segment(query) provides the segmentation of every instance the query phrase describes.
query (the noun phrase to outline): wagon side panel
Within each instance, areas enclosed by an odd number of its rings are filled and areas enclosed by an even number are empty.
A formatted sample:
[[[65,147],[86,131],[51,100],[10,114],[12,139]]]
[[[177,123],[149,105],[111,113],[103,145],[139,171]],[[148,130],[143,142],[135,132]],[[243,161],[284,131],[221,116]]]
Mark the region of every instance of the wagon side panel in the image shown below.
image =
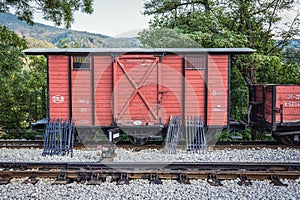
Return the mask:
[[[276,106],[275,110],[276,114],[276,123],[300,122],[300,86],[296,86],[290,85],[288,86],[276,86]]]
[[[195,55],[187,55],[185,58],[185,111],[185,115],[190,116],[201,116],[204,121],[205,121],[205,93],[206,95],[205,85],[206,55],[204,54],[199,54]]]
[[[76,120],[76,125],[79,126],[91,126],[92,124],[92,100],[91,75],[91,69],[83,70],[76,70],[72,69],[72,110],[73,116]]]
[[[132,126],[136,123],[141,123],[141,125],[154,125],[160,123],[160,115],[158,101],[159,85],[158,80],[158,74],[160,74],[159,67],[159,58],[152,55],[123,55],[116,58],[113,64],[113,119],[121,126]]]
[[[208,89],[207,98],[207,126],[226,126],[228,118],[228,55],[208,55],[208,81],[207,85]]]
[[[182,69],[182,57],[178,55],[167,55],[162,58],[161,69],[161,82],[159,92],[160,113],[161,113],[163,123],[168,123],[169,118],[171,115],[178,116],[182,116],[182,86],[183,82]]]
[[[48,58],[48,70],[49,92],[49,116],[51,119],[56,118],[69,118],[70,112],[69,104],[70,100],[69,95],[69,67],[68,56],[49,55]]]
[[[264,109],[263,111],[265,103],[264,101],[265,97],[265,86],[263,85],[252,85],[251,88],[251,101],[256,102],[258,102],[262,109],[259,110],[256,114],[256,115],[260,117],[264,117]]]
[[[265,118],[267,123],[272,124],[273,124],[273,93],[273,87],[275,86],[269,85],[265,86],[263,86],[264,88],[264,99],[263,110]]]
[[[94,59],[94,81],[95,87],[94,85],[95,95],[95,125],[98,126],[107,126],[112,124],[113,122],[112,104],[113,84],[113,76],[112,61],[112,57],[110,56],[95,56]]]

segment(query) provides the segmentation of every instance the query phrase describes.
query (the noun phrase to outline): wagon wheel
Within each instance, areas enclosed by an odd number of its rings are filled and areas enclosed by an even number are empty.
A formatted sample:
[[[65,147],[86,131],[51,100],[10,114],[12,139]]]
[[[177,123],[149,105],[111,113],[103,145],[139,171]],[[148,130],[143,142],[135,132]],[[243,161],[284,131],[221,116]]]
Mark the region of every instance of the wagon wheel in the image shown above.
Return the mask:
[[[132,144],[137,145],[142,145],[146,144],[149,138],[147,137],[141,137],[129,136],[129,140]]]

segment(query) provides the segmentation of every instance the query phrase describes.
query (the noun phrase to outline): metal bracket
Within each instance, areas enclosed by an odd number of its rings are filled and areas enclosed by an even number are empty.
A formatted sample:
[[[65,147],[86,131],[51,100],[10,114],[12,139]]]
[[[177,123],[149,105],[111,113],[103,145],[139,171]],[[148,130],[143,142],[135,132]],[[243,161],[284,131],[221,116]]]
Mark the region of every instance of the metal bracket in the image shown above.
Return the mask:
[[[105,178],[100,176],[100,174],[98,173],[92,173],[91,178],[87,184],[88,185],[98,185],[104,182],[105,180]]]
[[[52,183],[53,185],[58,184],[66,184],[70,183],[70,179],[68,178],[67,177],[67,173],[61,172],[60,174],[59,172],[57,179],[56,178],[55,182]]]
[[[237,184],[241,186],[249,186],[253,184],[251,182],[246,175],[239,175],[239,178],[240,180]]]
[[[84,183],[88,181],[88,174],[86,173],[79,173],[77,177],[77,182]]]
[[[29,183],[34,185],[38,182],[38,178],[37,180],[35,175],[32,175],[22,183],[29,184]]]
[[[149,180],[150,182],[150,184],[162,184],[162,181],[159,179],[158,174],[150,174]]]
[[[182,173],[178,175],[180,176],[179,177],[177,181],[177,182],[183,184],[191,184],[191,183],[189,179],[186,174]]]
[[[212,186],[223,186],[223,185],[219,179],[218,178],[216,174],[208,174],[207,182]]]
[[[129,183],[128,174],[126,173],[121,173],[120,176],[119,180],[117,181],[117,185],[124,185],[124,184],[128,185]]]
[[[116,156],[115,151],[116,148],[114,144],[110,144],[107,148],[107,150],[102,150],[101,161],[104,162],[111,162],[113,161],[113,157]]]
[[[8,175],[10,174],[3,174],[0,179],[0,185],[4,185],[9,183],[11,179],[12,178]]]
[[[273,186],[283,186],[287,187],[288,185],[281,182],[279,177],[276,175],[271,175],[270,178],[271,182],[269,182],[275,185]]]

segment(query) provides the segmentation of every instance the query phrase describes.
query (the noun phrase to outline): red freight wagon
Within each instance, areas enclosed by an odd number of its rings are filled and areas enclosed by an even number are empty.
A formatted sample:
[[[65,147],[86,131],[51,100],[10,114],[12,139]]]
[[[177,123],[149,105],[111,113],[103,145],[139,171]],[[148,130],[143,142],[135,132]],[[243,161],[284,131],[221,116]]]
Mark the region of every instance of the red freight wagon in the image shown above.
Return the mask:
[[[277,139],[286,144],[291,144],[299,142],[300,126],[300,85],[253,85],[251,89],[251,99],[252,113],[251,111],[252,120],[251,118],[252,123],[256,123],[260,124],[260,127],[265,127],[266,130],[272,132],[275,139]]]
[[[254,49],[244,48],[214,48],[206,49],[202,48],[162,49],[119,49],[81,48],[53,49],[30,49],[23,51],[28,55],[45,55],[47,58],[48,80],[49,114],[49,118],[75,118],[77,129],[90,127],[95,132],[114,127],[118,127],[132,135],[144,134],[148,137],[156,134],[166,127],[171,115],[181,116],[184,121],[184,116],[202,116],[204,124],[207,128],[227,128],[229,124],[229,82],[230,60],[232,54],[254,53]]]

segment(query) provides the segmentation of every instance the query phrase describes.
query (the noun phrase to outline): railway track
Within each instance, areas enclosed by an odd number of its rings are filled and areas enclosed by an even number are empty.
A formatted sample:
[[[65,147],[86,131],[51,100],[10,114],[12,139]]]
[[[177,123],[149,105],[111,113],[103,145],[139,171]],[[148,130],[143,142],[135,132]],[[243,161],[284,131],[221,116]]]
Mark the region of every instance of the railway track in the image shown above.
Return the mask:
[[[237,149],[258,148],[279,148],[277,147],[284,148],[291,148],[300,149],[300,145],[286,146],[288,145],[282,145],[275,141],[228,141],[224,142],[217,142],[217,143],[213,145],[209,145],[210,148],[215,149],[226,149],[224,148],[233,149]],[[43,140],[0,140],[0,148],[43,148],[44,142]],[[128,141],[121,141],[116,144],[117,147],[122,148],[130,148],[138,150],[154,148],[155,149],[163,148],[164,146],[164,142],[162,141],[151,141],[144,145],[134,145],[132,144]],[[82,148],[94,148],[98,145],[107,145],[108,143],[107,141],[103,141],[105,142],[101,142],[92,144],[87,144],[85,145],[76,143],[74,147],[79,149]],[[179,146],[179,148],[185,148],[183,144],[182,147]]]
[[[239,149],[258,148],[289,148],[300,149],[300,145],[294,145],[290,146],[279,144],[278,142],[274,141],[227,141],[225,142],[217,142],[216,144],[212,144],[208,145],[209,148],[214,149]],[[128,142],[119,142],[117,143],[117,147],[124,148],[131,148],[139,150],[150,148],[163,148],[164,146],[164,142],[160,141],[153,141],[150,143],[145,144],[147,145],[133,145]],[[185,148],[185,144],[181,145],[179,145],[178,148],[182,148],[183,149]]]
[[[0,148],[43,148],[44,141],[42,140],[0,140]]]
[[[285,185],[279,180],[283,178],[290,179],[296,179],[300,177],[300,163],[150,163],[75,163],[42,163],[0,162],[0,184],[7,184],[13,178],[29,178],[24,182],[36,183],[39,178],[51,178],[55,179],[54,184],[67,184],[73,181],[81,182],[89,184],[100,184],[105,181],[115,181],[119,184],[128,184],[130,180],[137,179],[148,179],[150,183],[161,183],[161,180],[166,179],[176,180],[181,183],[188,183],[192,179],[206,179],[212,185],[222,185],[221,180],[240,179],[239,184],[246,185],[251,184],[251,180],[265,180],[269,179],[274,185]]]

